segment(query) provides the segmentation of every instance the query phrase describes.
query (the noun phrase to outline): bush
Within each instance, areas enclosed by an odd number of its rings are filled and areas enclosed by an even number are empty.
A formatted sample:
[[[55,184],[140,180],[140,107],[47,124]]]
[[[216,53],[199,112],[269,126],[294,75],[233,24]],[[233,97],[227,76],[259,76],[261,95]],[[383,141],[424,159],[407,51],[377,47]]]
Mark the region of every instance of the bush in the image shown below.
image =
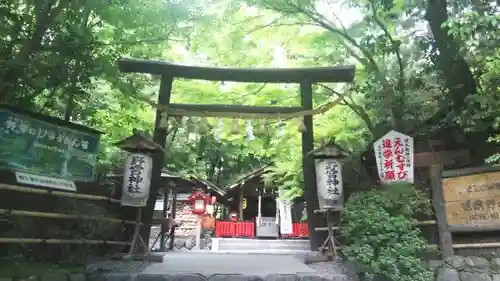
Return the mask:
[[[348,261],[352,262],[363,273],[360,277],[366,280],[371,280],[381,278],[394,281],[427,281],[433,279],[433,272],[419,256],[423,253],[436,251],[436,246],[428,244],[421,234],[421,230],[415,227],[417,220],[414,218],[418,215],[431,213],[431,204],[426,194],[409,184],[392,184],[382,187],[378,187],[369,191],[361,192],[352,195],[347,202],[342,217],[341,235],[345,246],[342,251]]]

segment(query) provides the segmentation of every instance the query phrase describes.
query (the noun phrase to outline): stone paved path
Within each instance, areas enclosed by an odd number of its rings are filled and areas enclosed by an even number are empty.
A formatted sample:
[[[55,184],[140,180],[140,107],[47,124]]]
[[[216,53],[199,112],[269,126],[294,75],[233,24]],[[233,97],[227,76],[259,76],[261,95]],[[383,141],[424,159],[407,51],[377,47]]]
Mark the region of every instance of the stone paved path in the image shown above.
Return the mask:
[[[163,263],[120,262],[102,266],[94,265],[99,268],[104,268],[107,273],[105,279],[97,279],[95,280],[148,281],[165,281],[170,280],[181,281],[201,281],[205,280],[214,281],[230,280],[241,281],[253,280],[278,281],[321,281],[325,280],[344,281],[352,279],[339,272],[320,272],[304,264],[299,258],[289,255],[255,254],[227,254],[205,253],[190,253],[174,252],[165,254]]]
[[[243,274],[259,276],[263,277],[269,274],[285,274],[308,273],[315,273],[316,271],[309,267],[293,256],[287,255],[255,254],[226,254],[204,253],[174,253],[176,252],[165,255],[163,263],[152,264],[142,272],[150,274],[153,273],[199,273],[206,276],[216,274]]]

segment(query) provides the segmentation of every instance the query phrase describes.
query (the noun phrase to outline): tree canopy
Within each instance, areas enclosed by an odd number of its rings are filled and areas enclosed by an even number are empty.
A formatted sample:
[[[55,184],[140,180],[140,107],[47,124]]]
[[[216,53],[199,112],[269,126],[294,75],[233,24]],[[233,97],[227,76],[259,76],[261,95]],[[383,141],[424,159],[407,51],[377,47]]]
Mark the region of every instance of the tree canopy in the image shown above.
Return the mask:
[[[183,64],[240,67],[299,67],[356,64],[356,81],[351,84],[318,84],[313,87],[315,107],[338,98],[338,104],[324,114],[314,116],[314,133],[317,141],[334,139],[337,144],[354,153],[363,151],[369,143],[392,128],[405,132],[424,133],[436,127],[455,126],[462,131],[490,131],[491,142],[500,142],[500,135],[494,133],[499,124],[500,80],[500,1],[431,0],[421,1],[386,0],[217,0],[119,0],[107,1],[45,0],[8,0],[0,2],[0,16],[4,19],[0,25],[0,98],[3,102],[89,126],[103,131],[100,164],[103,172],[120,162],[122,155],[111,144],[130,134],[134,128],[152,132],[155,110],[145,101],[156,102],[160,78],[147,75],[118,73],[117,58],[128,57],[170,61]],[[172,120],[167,141],[166,166],[171,171],[201,176],[223,186],[239,176],[264,165],[272,165],[271,177],[287,188],[292,197],[302,193],[300,120],[240,120],[236,128],[233,120],[191,118],[187,120]],[[177,79],[174,84],[172,102],[181,103],[300,106],[299,85],[214,82]],[[491,153],[490,161],[499,160],[500,156]]]

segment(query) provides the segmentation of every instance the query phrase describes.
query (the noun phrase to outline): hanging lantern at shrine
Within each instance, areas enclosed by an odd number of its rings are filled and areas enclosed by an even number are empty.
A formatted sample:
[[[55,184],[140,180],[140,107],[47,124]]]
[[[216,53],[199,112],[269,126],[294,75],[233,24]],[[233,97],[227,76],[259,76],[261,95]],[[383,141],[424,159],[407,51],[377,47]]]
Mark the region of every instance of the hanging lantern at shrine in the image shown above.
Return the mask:
[[[206,118],[201,118],[198,128],[198,133],[202,134],[206,134],[208,132],[209,128],[208,121],[207,122]]]
[[[299,132],[303,133],[307,131],[307,129],[304,123],[304,118],[301,118],[300,121],[298,129]]]
[[[181,126],[182,121],[182,117],[180,116],[175,116],[174,118],[176,126],[178,127]]]
[[[283,137],[285,133],[284,128],[284,124],[282,120],[280,119],[279,118],[278,125],[278,132],[277,134],[278,138],[279,138]]]
[[[233,126],[231,130],[232,135],[233,134],[235,134],[239,133],[239,128],[238,119],[234,118],[233,121]]]
[[[206,195],[201,192],[194,192],[188,198],[188,202],[189,202],[193,205],[192,212],[195,214],[204,214],[206,211],[206,207],[208,203],[209,203],[211,199],[209,196],[204,196]]]
[[[215,140],[219,142],[221,139],[221,137],[223,129],[223,120],[219,118],[217,122],[217,126],[215,131],[214,134]]]
[[[160,122],[159,127],[162,129],[168,129],[169,126],[167,113],[162,112],[160,115]]]
[[[255,139],[255,137],[253,133],[253,129],[252,122],[251,120],[247,120],[246,125],[246,131],[247,137],[247,141],[251,141]]]
[[[264,120],[261,120],[259,128],[259,134],[264,134],[266,131],[266,122],[265,124]]]
[[[182,115],[180,124],[182,128],[186,128],[188,119],[188,117],[184,116],[183,117]]]

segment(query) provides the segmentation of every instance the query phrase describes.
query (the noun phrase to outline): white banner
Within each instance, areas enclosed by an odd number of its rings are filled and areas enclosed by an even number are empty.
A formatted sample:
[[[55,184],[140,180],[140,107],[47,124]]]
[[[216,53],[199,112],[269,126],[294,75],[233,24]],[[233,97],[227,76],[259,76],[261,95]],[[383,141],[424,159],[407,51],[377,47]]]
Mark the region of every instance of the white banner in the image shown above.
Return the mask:
[[[414,183],[414,141],[412,137],[406,135],[393,130],[392,130],[376,141],[373,146],[380,180],[385,183],[396,182],[405,182]]]
[[[15,172],[16,179],[18,183],[38,186],[57,189],[69,191],[76,191],[77,189],[74,181],[63,179],[45,176],[37,175],[21,172]]]
[[[280,199],[279,209],[280,219],[280,230],[281,234],[293,234],[292,223],[291,207],[291,203],[289,200],[285,199]]]
[[[125,161],[125,165],[123,181],[121,205],[125,206],[140,207],[145,207],[149,196],[153,159],[149,155],[138,153],[133,153],[128,155]]]

